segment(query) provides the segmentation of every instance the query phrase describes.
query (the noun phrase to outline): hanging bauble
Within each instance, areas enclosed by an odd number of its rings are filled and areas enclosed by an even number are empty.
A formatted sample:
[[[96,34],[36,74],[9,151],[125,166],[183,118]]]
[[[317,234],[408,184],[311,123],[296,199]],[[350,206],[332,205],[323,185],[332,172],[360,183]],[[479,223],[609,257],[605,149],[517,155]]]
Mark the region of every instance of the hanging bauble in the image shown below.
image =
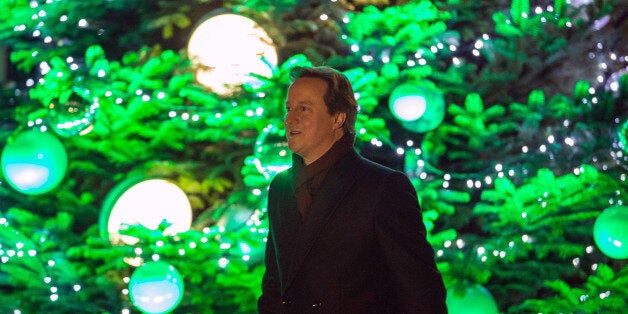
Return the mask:
[[[291,166],[292,161],[284,129],[280,129],[273,125],[266,127],[258,137],[254,146],[255,165],[260,172],[269,178]]]
[[[230,95],[234,88],[245,83],[255,87],[262,83],[250,73],[252,73],[266,77],[271,77],[273,68],[277,65],[278,57],[274,43],[265,30],[254,21],[246,17],[235,14],[221,14],[209,13],[193,31],[188,44],[188,55],[196,69],[196,78],[198,82],[206,86],[219,95]]]
[[[393,115],[400,121],[402,126],[410,131],[420,133],[427,132],[433,130],[443,121],[445,114],[445,102],[442,93],[432,84],[425,82],[415,84],[405,83],[398,86],[393,90],[389,98],[389,107]]]
[[[619,140],[619,144],[621,148],[622,148],[624,152],[628,153],[628,118],[624,121],[618,126],[617,131],[617,136]]]
[[[133,178],[121,183],[110,192],[104,202],[100,217],[100,230],[103,237],[108,237],[113,244],[134,244],[138,242],[138,238],[120,234],[120,230],[131,225],[141,225],[148,229],[157,230],[161,224],[165,222],[169,225],[164,231],[164,235],[173,235],[190,229],[192,218],[191,205],[187,196],[178,186],[168,181],[160,179],[150,179],[141,181]]]
[[[594,239],[599,249],[607,256],[616,259],[624,259],[628,258],[628,206],[614,206],[606,209],[598,216],[595,222],[593,231]]]
[[[236,231],[242,228],[247,226],[247,223],[251,222],[251,218],[253,214],[253,210],[249,208],[242,205],[236,204],[231,204],[225,206],[220,212],[220,214],[216,222],[217,226],[224,228],[225,231],[230,232]]]
[[[166,313],[170,312],[178,306],[183,296],[184,288],[183,278],[177,269],[173,266],[165,262],[159,261],[151,261],[142,265],[134,271],[130,279],[128,287],[131,300],[134,306],[144,313]]]
[[[49,121],[52,128],[56,133],[64,137],[68,137],[78,135],[84,135],[90,132],[93,128],[94,119],[96,111],[99,106],[97,100],[92,101],[88,101],[82,97],[77,93],[73,93],[66,102],[57,98],[48,105],[49,111]]]
[[[447,294],[446,301],[448,312],[451,314],[497,314],[499,313],[497,305],[492,295],[487,289],[480,285],[474,285],[465,288],[464,290],[448,289]]]
[[[37,195],[46,193],[58,186],[63,179],[66,173],[68,164],[68,159],[66,149],[58,138],[49,133],[30,130],[22,133],[17,136],[14,141],[8,143],[2,152],[1,161],[1,165],[4,176],[10,186],[22,193],[32,195]]]
[[[401,121],[413,121],[418,119],[425,113],[426,109],[425,89],[419,86],[412,84],[401,84],[393,90],[389,98],[389,108],[394,116]]]

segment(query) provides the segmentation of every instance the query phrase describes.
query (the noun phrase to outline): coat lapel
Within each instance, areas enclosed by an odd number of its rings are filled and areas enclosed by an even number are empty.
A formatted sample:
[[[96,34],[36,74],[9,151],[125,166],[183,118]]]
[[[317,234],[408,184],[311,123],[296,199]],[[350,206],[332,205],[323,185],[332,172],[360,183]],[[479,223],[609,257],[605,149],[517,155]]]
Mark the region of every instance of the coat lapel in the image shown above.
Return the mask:
[[[306,217],[301,225],[302,229],[298,234],[297,245],[293,251],[291,264],[287,274],[284,290],[290,285],[314,243],[328,221],[342,202],[347,193],[354,186],[355,178],[352,168],[356,163],[356,157],[359,158],[356,152],[350,152],[331,168],[319,189],[318,195],[313,201]]]

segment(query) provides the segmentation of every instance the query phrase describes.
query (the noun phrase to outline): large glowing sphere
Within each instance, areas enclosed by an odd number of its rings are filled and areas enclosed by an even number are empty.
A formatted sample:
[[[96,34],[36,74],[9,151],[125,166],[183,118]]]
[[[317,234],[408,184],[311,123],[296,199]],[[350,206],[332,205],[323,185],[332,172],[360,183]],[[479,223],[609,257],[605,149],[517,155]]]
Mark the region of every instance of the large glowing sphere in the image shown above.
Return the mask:
[[[260,84],[259,80],[249,75],[252,73],[271,78],[273,68],[277,65],[278,57],[273,42],[264,29],[251,19],[235,14],[219,14],[211,17],[202,22],[193,32],[188,43],[188,55],[197,69],[196,74],[197,81],[221,96],[230,94],[234,87],[244,84],[249,84],[253,86]]]
[[[63,179],[66,173],[68,164],[68,159],[66,149],[58,138],[49,133],[32,130],[21,133],[17,136],[14,141],[7,144],[2,151],[1,164],[3,174],[10,186],[22,193],[32,195],[37,195],[46,193],[58,186]]]
[[[431,131],[440,125],[444,118],[445,114],[445,101],[443,96],[439,89],[430,82],[421,82],[416,84],[405,83],[400,85],[393,90],[389,98],[389,108],[391,112],[400,122],[403,127],[410,131],[420,133]]]
[[[425,90],[417,85],[411,84],[401,84],[393,90],[389,98],[389,107],[393,115],[398,119],[402,121],[413,121],[418,119],[426,112],[426,107]]]
[[[594,224],[593,235],[594,233],[594,239],[599,249],[606,255],[615,259],[624,259],[628,258],[628,206],[615,206],[606,209],[598,216]]]
[[[132,275],[129,282],[129,292],[132,304],[144,313],[168,313],[178,306],[183,296],[184,288],[184,283],[181,275],[178,270],[171,265],[161,261],[151,261],[144,264],[135,270]]]
[[[498,314],[499,312],[496,302],[490,292],[485,288],[479,285],[475,285],[465,288],[464,290],[448,289],[446,299],[446,303],[449,314]]]
[[[120,234],[120,230],[132,225],[141,225],[152,230],[157,230],[160,224],[166,223],[170,226],[164,230],[164,234],[173,235],[190,229],[192,218],[191,205],[187,196],[178,186],[168,181],[160,179],[150,179],[131,185],[127,182],[122,183],[111,191],[104,203],[101,215],[101,231],[106,226],[106,233],[113,244],[134,244],[138,242],[137,238]]]

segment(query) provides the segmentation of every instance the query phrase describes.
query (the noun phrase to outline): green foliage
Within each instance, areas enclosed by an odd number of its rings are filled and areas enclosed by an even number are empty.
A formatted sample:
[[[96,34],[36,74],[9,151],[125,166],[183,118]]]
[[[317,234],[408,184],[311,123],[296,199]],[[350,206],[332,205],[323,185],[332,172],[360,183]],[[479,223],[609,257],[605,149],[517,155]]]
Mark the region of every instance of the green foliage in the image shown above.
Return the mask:
[[[505,244],[510,243],[503,260],[494,262],[504,262],[519,265],[512,270],[520,274],[516,280],[520,280],[520,276],[534,271],[529,267],[548,267],[566,260],[580,259],[585,252],[585,248],[595,246],[592,240],[592,225],[594,220],[615,196],[626,194],[626,186],[618,184],[613,178],[588,165],[582,165],[579,175],[569,174],[557,177],[548,169],[542,169],[524,185],[518,187],[506,178],[496,180],[494,190],[483,190],[482,195],[482,202],[476,204],[473,211],[483,222],[483,227],[486,232],[500,236],[483,244],[488,249],[504,250]],[[555,279],[576,273],[577,269],[559,268],[552,273]],[[506,278],[501,273],[498,278],[491,279],[500,286]],[[545,262],[543,264],[528,264],[529,259]],[[534,282],[535,289],[541,289],[540,282]]]
[[[616,313],[621,312],[627,307],[628,291],[626,288],[628,281],[627,269],[623,268],[616,272],[609,266],[605,264],[599,264],[593,274],[587,277],[586,281],[582,287],[574,287],[562,280],[545,281],[544,285],[554,293],[551,297],[542,299],[533,299],[527,300],[521,305],[514,308],[513,310],[523,311],[572,312],[592,313],[599,312],[605,312]]]
[[[422,150],[427,152],[426,160],[433,164],[439,164],[445,157],[450,163],[455,162],[471,160],[462,165],[462,171],[470,171],[482,169],[487,166],[482,160],[472,161],[473,156],[482,156],[488,151],[504,146],[506,136],[517,128],[515,123],[504,119],[506,112],[504,107],[496,104],[486,109],[480,95],[473,93],[466,96],[464,107],[454,104],[448,104],[448,112],[453,118],[453,123],[445,122],[437,129],[427,135],[422,144]]]
[[[2,289],[0,308],[4,313],[18,309],[25,312],[37,312],[42,310],[57,312],[59,308],[52,296],[62,295],[63,300],[68,304],[67,311],[78,310],[86,312],[97,311],[100,302],[94,298],[90,302],[89,287],[85,290],[75,291],[75,285],[81,285],[82,275],[82,266],[73,263],[65,253],[73,245],[80,242],[79,238],[72,233],[74,216],[66,212],[60,211],[56,216],[43,220],[39,215],[32,213],[27,210],[13,207],[0,216],[5,221],[0,229],[0,245],[4,251],[13,252],[4,257],[0,267],[0,289]],[[21,302],[16,304],[17,299]]]

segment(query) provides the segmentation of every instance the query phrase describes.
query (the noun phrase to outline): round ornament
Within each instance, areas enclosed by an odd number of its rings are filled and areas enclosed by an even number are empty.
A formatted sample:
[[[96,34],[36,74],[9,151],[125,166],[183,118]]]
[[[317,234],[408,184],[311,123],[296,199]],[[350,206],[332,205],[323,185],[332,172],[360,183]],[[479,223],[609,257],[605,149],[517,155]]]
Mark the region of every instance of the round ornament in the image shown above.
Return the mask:
[[[623,151],[627,153],[628,153],[628,118],[620,124],[617,129],[617,136],[619,140],[619,144]]]
[[[288,147],[285,131],[274,126],[269,126],[264,129],[257,139],[254,147],[255,165],[259,172],[269,178],[289,168],[292,163],[292,156]]]
[[[170,225],[164,231],[164,235],[172,235],[189,230],[191,225],[192,217],[191,205],[187,196],[177,185],[162,179],[151,179],[140,181],[133,178],[121,183],[110,192],[103,203],[100,219],[100,229],[103,236],[108,237],[113,244],[136,244],[139,240],[135,237],[120,234],[120,230],[131,225],[141,225],[148,229],[157,230],[161,224],[165,222]]]
[[[51,102],[48,107],[49,109],[49,122],[54,131],[61,136],[68,137],[78,135],[84,135],[90,132],[93,128],[93,124],[96,110],[99,106],[98,101],[89,102],[75,93],[73,93],[67,101],[63,103],[57,99]]]
[[[446,300],[447,307],[450,314],[497,314],[499,313],[497,305],[492,295],[487,289],[480,285],[475,285],[466,288],[462,291],[454,289],[448,289]]]
[[[594,224],[593,235],[597,246],[606,256],[616,259],[624,259],[628,258],[628,206],[614,206],[606,209],[598,216]]]
[[[251,73],[271,78],[273,68],[277,66],[278,58],[276,49],[272,40],[264,29],[259,26],[256,22],[246,17],[235,14],[212,14],[196,27],[191,36],[188,45],[188,56],[197,68],[196,75],[196,80],[219,95],[228,95],[232,93],[234,87],[244,84],[248,84],[255,87],[262,84],[260,80],[251,75]]]
[[[413,121],[418,119],[425,113],[426,109],[425,89],[419,86],[412,84],[401,84],[394,89],[391,94],[389,100],[389,108],[394,116],[401,121]]]
[[[18,135],[13,142],[7,144],[2,152],[1,159],[1,165],[4,177],[11,187],[22,193],[32,195],[37,195],[46,193],[57,187],[61,182],[66,174],[68,163],[68,159],[66,149],[58,138],[51,134],[34,130],[29,130]]]
[[[131,300],[134,306],[144,313],[168,313],[178,306],[183,296],[184,288],[183,278],[177,269],[173,266],[165,262],[159,261],[150,261],[142,265],[133,272],[129,282],[129,292]]]
[[[411,132],[422,133],[430,131],[436,128],[443,121],[445,114],[445,102],[442,93],[432,84],[425,83],[417,84],[404,83],[395,88],[392,92],[389,98],[389,108],[394,116],[400,121],[402,126]]]

